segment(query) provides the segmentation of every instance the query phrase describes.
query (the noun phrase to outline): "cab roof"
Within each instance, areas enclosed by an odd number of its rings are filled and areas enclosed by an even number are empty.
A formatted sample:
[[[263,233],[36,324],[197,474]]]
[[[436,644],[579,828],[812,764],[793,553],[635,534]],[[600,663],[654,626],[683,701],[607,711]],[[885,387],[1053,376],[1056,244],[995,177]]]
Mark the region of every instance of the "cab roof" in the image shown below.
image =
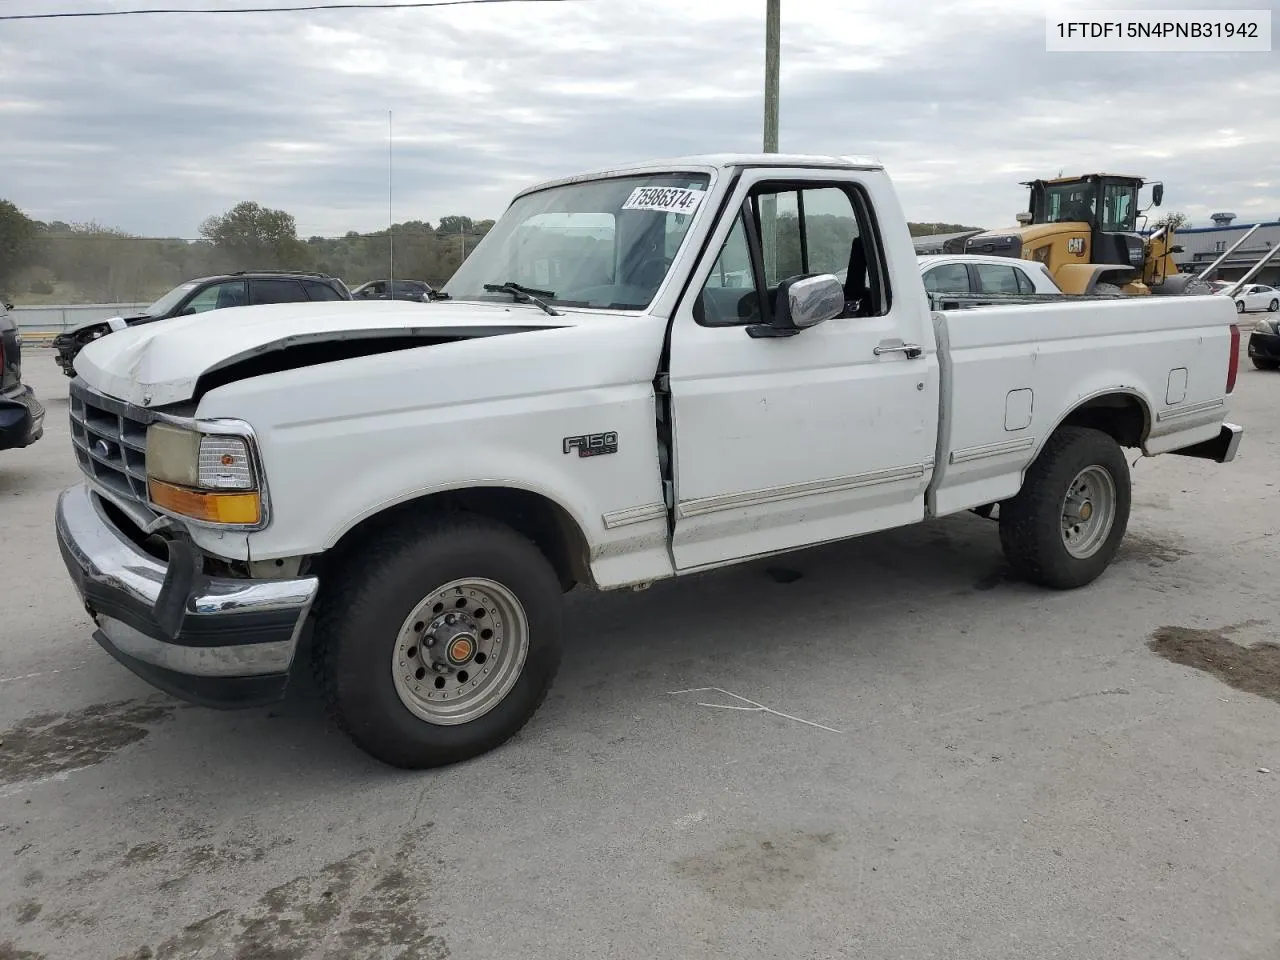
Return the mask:
[[[639,174],[680,171],[701,172],[748,167],[771,167],[864,170],[883,170],[883,163],[870,157],[766,153],[722,153],[685,156],[644,161],[586,172],[542,182],[520,191],[517,197],[556,186],[588,180]]]
[[[1104,178],[1113,178],[1138,181],[1140,185],[1146,182],[1143,177],[1133,175],[1113,173],[1085,173],[1080,175],[1070,176],[1063,176],[1030,181],[1023,181],[1020,185],[1029,186],[1037,182],[1042,182],[1048,184],[1056,184],[1076,182],[1095,177]]]

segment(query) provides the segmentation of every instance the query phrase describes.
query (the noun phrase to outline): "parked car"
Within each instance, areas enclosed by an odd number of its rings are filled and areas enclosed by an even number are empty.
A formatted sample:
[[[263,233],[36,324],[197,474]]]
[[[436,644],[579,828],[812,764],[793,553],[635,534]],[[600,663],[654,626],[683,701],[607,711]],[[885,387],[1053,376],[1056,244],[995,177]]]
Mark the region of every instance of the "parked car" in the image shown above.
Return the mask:
[[[0,302],[0,450],[25,447],[39,440],[43,434],[44,408],[36,398],[33,390],[21,381],[21,339],[11,303]]]
[[[429,302],[436,292],[432,286],[423,281],[407,280],[373,280],[356,287],[352,292],[352,298],[359,300],[404,300],[416,302]]]
[[[922,278],[926,291],[937,294],[994,295],[1061,294],[1061,290],[1044,264],[1038,261],[1020,260],[1005,257],[959,254],[955,255],[927,255],[918,257]]]
[[[1280,311],[1280,291],[1273,287],[1259,284],[1250,284],[1242,288],[1234,297],[1237,313],[1264,311],[1275,312]]]
[[[937,302],[943,308],[980,305],[982,294],[994,294],[993,301],[1009,295],[1048,294],[1063,294],[1044,264],[1037,261],[1016,260],[1006,257],[963,254],[940,254],[936,255],[921,255],[917,257],[925,290],[931,294],[959,294],[967,297],[963,304],[941,298]],[[836,271],[837,278],[844,282],[846,271]]]
[[[1268,371],[1280,369],[1280,319],[1263,318],[1256,323],[1250,335],[1248,346],[1248,354],[1255,368]]]
[[[870,160],[769,155],[692,157],[636,164],[544,183],[521,192],[446,285],[430,311],[408,303],[245,307],[219,324],[177,318],[154,335],[130,330],[86,347],[70,390],[70,434],[84,481],[60,494],[54,523],[68,571],[96,624],[95,640],[121,663],[160,689],[205,705],[248,706],[283,697],[309,624],[319,687],[337,724],[375,758],[414,769],[461,761],[499,746],[522,728],[544,701],[561,659],[565,592],[575,586],[640,590],[656,581],[972,510],[998,519],[1000,543],[1014,572],[1052,589],[1082,588],[1114,559],[1129,522],[1132,483],[1125,448],[1149,457],[1170,453],[1226,464],[1235,457],[1243,429],[1225,421],[1241,352],[1234,310],[1223,298],[1163,296],[1011,302],[947,312],[931,309],[901,204],[883,167]],[[787,205],[777,233],[788,241],[766,258],[757,228],[763,210]],[[606,225],[584,242],[579,213]],[[688,610],[681,627],[696,636],[700,613]]]
[[[55,360],[67,377],[75,376],[74,360],[86,344],[114,332],[138,325],[220,309],[270,303],[351,300],[351,294],[341,280],[319,273],[276,271],[242,271],[236,273],[206,277],[185,282],[170,290],[140,313],[84,323],[55,337],[52,342],[56,352]]]

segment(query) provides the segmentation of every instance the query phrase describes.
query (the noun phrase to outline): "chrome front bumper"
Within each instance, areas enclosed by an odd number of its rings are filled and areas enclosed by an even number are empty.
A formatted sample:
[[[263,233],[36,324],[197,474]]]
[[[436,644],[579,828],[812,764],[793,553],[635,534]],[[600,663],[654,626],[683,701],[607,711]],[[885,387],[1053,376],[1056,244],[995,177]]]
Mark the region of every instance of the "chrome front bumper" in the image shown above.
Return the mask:
[[[190,702],[219,707],[246,706],[274,701],[283,696],[301,633],[318,589],[317,577],[264,580],[220,578],[205,576],[195,550],[183,542],[171,543],[167,563],[150,556],[129,540],[104,509],[103,502],[86,484],[67,489],[60,495],[56,510],[56,533],[65,564],[98,628],[94,637],[110,654],[153,685]]]

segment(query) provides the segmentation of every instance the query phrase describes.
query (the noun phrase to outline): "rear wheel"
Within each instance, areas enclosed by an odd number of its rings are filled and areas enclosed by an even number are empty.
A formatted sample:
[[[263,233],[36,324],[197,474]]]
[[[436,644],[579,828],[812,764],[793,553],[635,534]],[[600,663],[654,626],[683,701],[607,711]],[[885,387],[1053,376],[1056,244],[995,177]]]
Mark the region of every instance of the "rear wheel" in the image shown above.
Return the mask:
[[[1131,502],[1130,476],[1122,449],[1111,436],[1090,428],[1062,427],[1053,436],[1027,472],[1022,488],[1014,498],[1000,505],[1000,537],[1006,558],[1018,574],[1033,582],[1056,589],[1071,589],[1090,583],[1104,571],[1114,557],[1127,526]]]
[[[1280,368],[1280,361],[1264,358],[1254,357],[1250,359],[1256,369],[1264,371],[1274,371]]]
[[[1269,312],[1275,312],[1280,311],[1280,299],[1272,299],[1269,304],[1268,308]]]
[[[546,696],[560,661],[562,622],[560,583],[550,563],[533,543],[502,524],[478,516],[452,515],[426,519],[373,540],[347,560],[326,596],[317,628],[315,662],[318,679],[333,720],[366,752],[387,763],[402,768],[428,768],[469,759],[501,745],[526,724]]]
[[[1245,312],[1245,303],[1241,300],[1237,300],[1236,305],[1237,313],[1241,314]]]

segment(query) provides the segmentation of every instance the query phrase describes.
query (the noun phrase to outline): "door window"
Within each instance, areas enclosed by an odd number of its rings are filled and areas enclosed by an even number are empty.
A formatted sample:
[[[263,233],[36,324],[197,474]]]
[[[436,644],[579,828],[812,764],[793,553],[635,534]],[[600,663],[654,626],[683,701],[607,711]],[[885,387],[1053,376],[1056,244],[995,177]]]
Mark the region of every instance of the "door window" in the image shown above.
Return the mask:
[[[227,281],[210,285],[195,295],[181,312],[185,315],[213,310],[246,305],[245,286],[243,281]]]
[[[273,279],[257,279],[249,281],[251,301],[256,304],[286,303],[304,301],[308,299],[299,283],[295,280]]]
[[[930,292],[943,293],[962,293],[966,294],[971,292],[968,270],[964,264],[958,263],[940,265],[929,270],[924,275],[923,281],[926,290]]]
[[[771,307],[781,281],[801,275],[832,274],[844,285],[847,317],[884,315],[888,309],[887,276],[874,230],[869,229],[868,202],[857,187],[846,184],[762,184],[753,190],[747,202],[750,222],[738,216],[694,309],[698,321],[709,325],[758,322]]]
[[[802,274],[831,273],[843,279],[850,263],[851,246],[861,233],[849,195],[840,187],[816,187],[776,193],[761,192],[755,199],[755,211],[760,224],[767,286],[772,290],[784,279]]]
[[[1011,266],[991,264],[974,264],[982,292],[986,293],[1015,294],[1020,293],[1015,269]]]

